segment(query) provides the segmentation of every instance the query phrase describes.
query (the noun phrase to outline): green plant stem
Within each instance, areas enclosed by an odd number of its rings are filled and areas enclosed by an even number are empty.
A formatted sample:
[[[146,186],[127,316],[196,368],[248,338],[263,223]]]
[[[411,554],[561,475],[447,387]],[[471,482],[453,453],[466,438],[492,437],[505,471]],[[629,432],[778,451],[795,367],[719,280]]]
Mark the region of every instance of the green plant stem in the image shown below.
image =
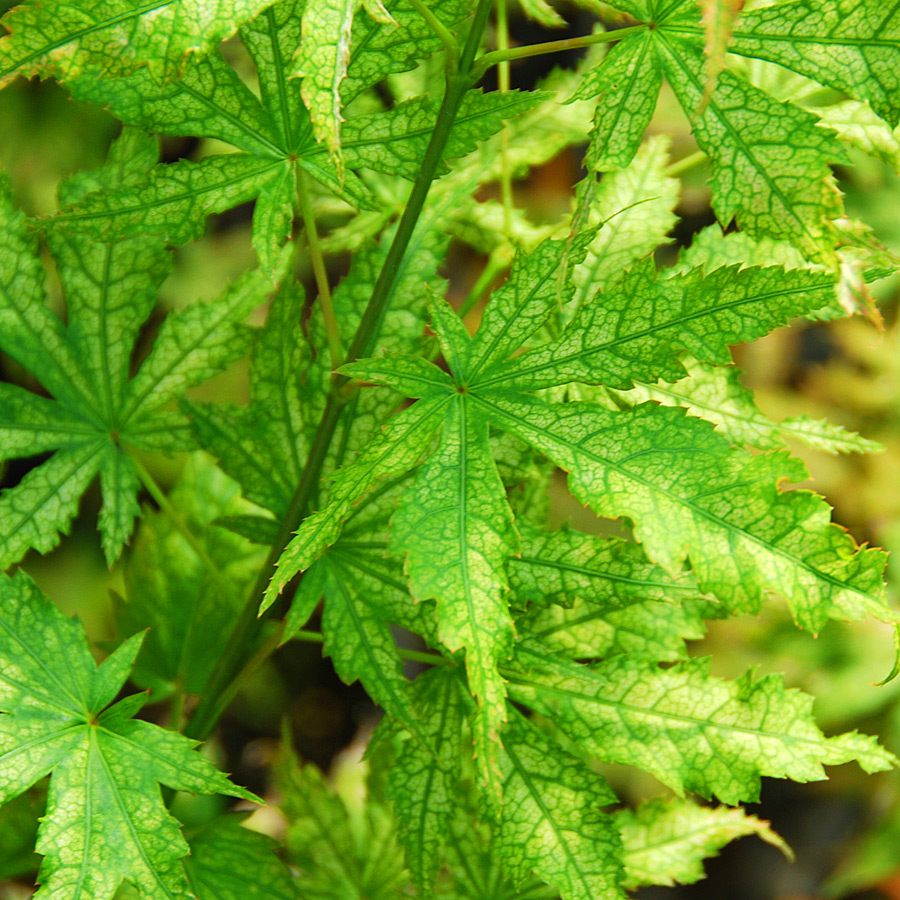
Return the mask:
[[[458,70],[460,51],[460,46],[455,36],[437,17],[427,5],[421,0],[408,0],[413,9],[417,11],[430,26],[442,43],[447,54],[447,72],[454,72]]]
[[[324,256],[321,249],[311,199],[305,174],[298,167],[297,172],[297,190],[312,267],[318,291],[318,299],[322,313],[331,359],[332,368],[337,368],[343,361],[343,350],[338,326],[333,307]]]
[[[478,80],[491,67],[505,61],[510,61],[586,47],[596,44],[617,41],[645,30],[648,25],[641,24],[607,32],[548,42],[511,49],[491,51],[480,56],[473,69],[473,74]]]
[[[699,150],[669,165],[665,170],[665,175],[675,177],[703,162],[709,157],[703,150]]]
[[[142,484],[157,504],[160,509],[170,520],[200,560],[216,583],[218,588],[230,593],[230,589],[220,574],[219,569],[178,512],[147,469],[134,457],[130,457],[132,463]]]
[[[463,318],[489,293],[494,281],[510,264],[513,256],[512,249],[506,244],[499,244],[492,252],[482,272],[464,300],[458,312],[459,316]]]
[[[500,183],[504,220],[505,239],[510,240],[512,231],[512,216],[513,206],[512,177],[509,159],[509,126],[505,123],[500,135],[501,164]],[[507,0],[497,0],[497,43],[499,52],[507,52],[509,48],[509,36]],[[501,92],[508,92],[510,88],[510,60],[502,60],[498,65],[498,87]]]
[[[179,682],[172,697],[169,710],[169,728],[174,731],[180,731],[182,723],[184,706],[185,693],[179,678]]]
[[[224,710],[220,698],[231,693],[231,683],[238,680],[248,647],[256,642],[261,624],[257,612],[261,598],[284,549],[305,516],[320,479],[323,466],[346,400],[343,389],[350,379],[336,372],[332,377],[329,393],[301,478],[267,558],[245,603],[235,621],[231,635],[200,701],[183,732],[196,739],[204,739],[209,735]],[[401,265],[433,181],[441,164],[447,140],[465,93],[474,82],[474,61],[492,6],[492,0],[478,0],[474,18],[461,53],[458,72],[447,72],[446,89],[423,161],[378,279],[348,352],[348,361],[371,355],[401,269]]]

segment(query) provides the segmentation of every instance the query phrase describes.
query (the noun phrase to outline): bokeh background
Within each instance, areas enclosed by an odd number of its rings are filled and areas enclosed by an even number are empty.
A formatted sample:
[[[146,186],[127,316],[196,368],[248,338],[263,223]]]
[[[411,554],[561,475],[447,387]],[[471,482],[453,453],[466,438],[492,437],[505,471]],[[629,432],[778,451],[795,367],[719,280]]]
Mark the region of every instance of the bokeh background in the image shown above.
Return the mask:
[[[832,456],[798,445],[792,449],[809,465],[809,486],[827,496],[839,521],[858,541],[900,550],[900,279],[891,277],[873,286],[881,316],[824,323],[796,322],[753,345],[734,348],[734,357],[762,409],[776,420],[803,414],[836,422],[879,442],[885,450],[868,456]],[[699,898],[742,900],[794,900],[832,896],[900,899],[900,773],[865,776],[852,766],[831,769],[829,781],[804,786],[766,779],[761,802],[750,810],[771,822],[797,853],[794,864],[754,837],[737,842],[708,864],[709,879],[694,886],[642,891],[644,900]],[[829,626],[815,638],[796,629],[782,608],[774,603],[758,618],[717,622],[695,652],[713,654],[718,675],[736,676],[750,666],[785,673],[787,682],[815,694],[818,720],[826,733],[854,728],[881,735],[888,748],[900,754],[900,681],[876,687],[894,663],[892,638],[881,625]],[[327,770],[347,747],[360,747],[378,714],[359,686],[343,686],[316,645],[292,643],[275,655],[228,713],[212,750],[226,769],[256,792],[267,791],[267,772],[283,717],[287,714],[300,755]],[[19,81],[0,93],[0,166],[12,176],[16,200],[31,216],[53,213],[58,181],[69,173],[100,164],[120,125],[104,111],[75,102],[57,84]],[[65,613],[79,615],[99,649],[115,640],[114,599],[123,590],[121,570],[106,569],[95,530],[99,493],[86,496],[76,527],[53,554],[27,557],[24,566]],[[249,241],[251,205],[211,218],[204,239],[176,250],[176,270],[164,287],[160,312],[218,294],[226,283],[256,263]],[[850,214],[870,222],[883,245],[900,254],[900,152],[886,148],[883,163],[859,155],[857,167],[835,171]],[[0,899],[25,897],[38,860],[30,851],[43,798],[37,789],[0,811]],[[515,201],[535,223],[553,221],[571,208],[573,184],[582,177],[580,148],[574,148],[515,184]],[[660,254],[660,264],[670,263],[699,229],[713,222],[703,165],[686,171],[673,244]],[[673,137],[673,159],[688,156],[695,147],[682,114],[665,93],[651,129]],[[460,246],[450,254],[445,273],[455,300],[461,303],[486,261]],[[202,399],[241,402],[246,398],[246,371],[240,365],[201,388]],[[555,64],[575,65],[575,56],[543,57],[513,67],[514,86],[531,87]],[[561,482],[554,488],[553,517],[591,531],[597,522],[569,500]],[[214,150],[212,141],[164,139],[164,159],[197,158]],[[659,786],[616,771],[609,773],[623,797],[636,798],[659,792]],[[176,483],[186,459],[147,459],[158,482],[168,488]],[[514,44],[545,40],[547,34],[511,10]],[[593,17],[582,10],[562,8],[570,24],[557,37],[589,33]],[[222,799],[202,798],[178,810],[186,820],[205,818]],[[0,356],[0,378],[41,389],[14,362]],[[2,473],[3,485],[15,485],[39,458],[11,463]],[[48,257],[48,292],[62,312],[62,301]],[[889,579],[894,605],[900,607],[900,567]],[[335,255],[329,275],[337,282],[349,260]],[[240,46],[228,48],[236,65],[241,66]],[[153,323],[142,340],[150,345]],[[13,4],[0,0],[0,13]]]

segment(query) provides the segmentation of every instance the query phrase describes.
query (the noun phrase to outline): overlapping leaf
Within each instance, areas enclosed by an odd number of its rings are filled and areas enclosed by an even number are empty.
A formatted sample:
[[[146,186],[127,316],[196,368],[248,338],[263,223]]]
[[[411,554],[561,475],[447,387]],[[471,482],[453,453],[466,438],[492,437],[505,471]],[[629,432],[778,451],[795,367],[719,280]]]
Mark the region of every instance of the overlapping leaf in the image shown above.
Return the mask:
[[[191,852],[184,862],[191,890],[199,900],[295,900],[297,894],[295,884],[290,871],[274,853],[276,842],[269,837],[241,826],[239,816],[227,815],[214,820],[186,834]]]
[[[0,212],[5,240],[0,251],[0,347],[32,372],[54,398],[50,400],[10,384],[2,387],[4,456],[10,458],[53,450],[57,453],[0,497],[2,532],[0,565],[8,567],[32,547],[44,552],[54,547],[76,513],[80,496],[98,473],[104,498],[99,521],[107,560],[112,564],[130,535],[136,513],[137,473],[128,456],[134,449],[171,450],[187,446],[189,436],[182,417],[157,410],[187,388],[212,376],[245,351],[247,340],[239,322],[265,298],[265,283],[258,273],[249,274],[213,302],[196,304],[165,319],[153,348],[134,376],[129,378],[130,355],[138,333],[154,306],[157,287],[168,273],[168,257],[155,239],[135,237],[104,243],[59,228],[48,239],[57,261],[69,313],[66,327],[44,303],[44,272],[21,214],[13,209],[4,181]],[[144,162],[145,139],[127,131],[114,149],[109,165],[91,180],[113,186]],[[83,177],[71,189],[76,193],[85,186]]]
[[[249,90],[219,52],[190,62],[178,82],[159,84],[147,68],[121,78],[77,78],[70,86],[76,97],[103,105],[124,121],[158,133],[215,137],[234,145],[240,152],[155,167],[116,190],[87,195],[74,209],[64,211],[53,222],[106,238],[114,234],[158,233],[176,245],[201,235],[207,216],[257,197],[252,240],[268,276],[277,281],[281,248],[291,235],[294,198],[306,175],[359,208],[377,206],[376,199],[351,169],[368,168],[414,179],[437,115],[438,102],[427,97],[399,104],[390,110],[353,117],[346,125],[340,166],[319,143],[297,79],[290,79],[285,68],[301,43],[300,17],[315,16],[316,5],[294,0],[282,0],[243,27],[241,34],[256,65],[260,81],[261,101]],[[475,90],[466,97],[444,153],[448,160],[468,152],[478,141],[500,129],[504,120],[542,102],[542,93],[485,93]],[[364,56],[381,52],[367,45],[378,40],[372,34],[359,52]],[[354,2],[342,12],[352,17]],[[322,46],[307,40],[303,47]]]
[[[734,220],[752,235],[791,239],[807,257],[831,262],[836,236],[830,223],[840,212],[840,203],[830,179],[829,164],[843,161],[843,151],[831,135],[817,125],[817,118],[794,104],[777,100],[725,68],[725,50],[774,62],[850,94],[895,125],[900,117],[897,74],[900,69],[900,13],[873,0],[844,0],[833,5],[801,0],[776,4],[741,14],[741,4],[730,0],[680,0],[653,10],[643,3],[615,4],[652,27],[622,39],[581,86],[579,97],[601,93],[588,160],[600,170],[624,167],[630,160],[652,115],[662,76],[668,80],[692,124],[696,139],[713,163],[712,204],[721,222]]]
[[[457,674],[446,669],[437,669],[422,675],[416,680],[414,689],[418,708],[423,712],[423,728],[427,730],[430,740],[425,744],[410,740],[402,745],[390,770],[386,788],[387,796],[393,803],[399,826],[399,837],[404,847],[407,864],[416,883],[426,892],[433,886],[440,864],[440,851],[446,842],[455,807],[458,787],[463,724],[470,702],[463,695],[463,686]]]
[[[512,630],[507,609],[505,559],[524,600],[554,601],[565,589],[577,610],[538,612],[528,626],[541,628],[560,649],[586,657],[606,655],[639,683],[656,677],[642,660],[683,658],[683,640],[700,634],[702,618],[720,613],[699,591],[715,595],[725,612],[754,612],[768,593],[787,598],[797,623],[816,631],[829,618],[892,618],[880,582],[885,557],[876,551],[858,549],[846,533],[830,523],[828,505],[809,492],[779,490],[780,479],[803,480],[802,467],[781,453],[754,457],[734,447],[708,424],[652,403],[621,411],[583,402],[554,403],[525,392],[577,380],[629,384],[636,374],[680,370],[679,351],[688,349],[718,363],[729,360],[728,344],[758,335],[795,314],[821,307],[834,291],[831,277],[818,271],[770,268],[698,270],[661,279],[648,262],[582,306],[558,340],[506,359],[530,341],[575,286],[555,274],[566,259],[566,242],[550,241],[515,266],[508,284],[495,293],[474,339],[446,304],[431,298],[432,323],[456,387],[442,370],[422,360],[393,355],[361,361],[344,369],[355,378],[389,385],[420,400],[403,413],[431,417],[436,404],[444,411],[441,437],[401,499],[392,521],[391,549],[405,556],[413,596],[436,599],[439,637],[450,649],[465,646],[468,678],[479,704],[473,733],[489,795],[499,780],[491,770],[504,714],[502,672]],[[628,516],[648,556],[676,577],[688,559],[698,584],[671,582],[635,553],[579,561],[566,573],[567,552],[544,553],[550,574],[541,573],[540,539],[530,535],[518,560],[509,511],[493,467],[485,434],[488,422],[521,438],[568,472],[571,491],[601,516]],[[355,462],[338,471],[330,503],[301,527],[296,540],[307,548],[298,569],[309,564],[315,551],[334,539],[349,499],[364,487]],[[738,796],[745,750],[730,747],[726,728],[721,752],[736,754],[713,789],[730,800]],[[677,786],[690,781],[674,756],[654,770],[649,760],[637,760]],[[873,765],[886,764],[872,744],[849,740],[842,745],[848,759],[857,751]],[[661,613],[662,596],[685,600],[677,616]],[[383,441],[376,438],[360,455],[380,457]],[[706,676],[688,667],[684,679],[699,686]],[[754,693],[749,687],[725,686],[737,699]],[[584,251],[595,235],[589,231],[571,245]],[[836,761],[840,753],[820,748],[821,761]],[[331,523],[323,533],[319,516]],[[769,685],[757,694],[770,698]]]
[[[190,851],[179,828],[162,803],[158,784],[196,793],[220,793],[254,800],[254,795],[234,785],[194,750],[195,742],[133,717],[146,698],[135,694],[109,707],[117,696],[140,649],[143,634],[128,640],[98,668],[92,657],[81,625],[61,614],[37,589],[28,577],[21,573],[0,582],[0,651],[5,662],[0,681],[0,803],[14,797],[50,773],[51,777],[47,810],[38,834],[37,851],[45,857],[38,878],[42,886],[36,896],[50,900],[77,900],[86,896],[99,900],[112,897],[124,879],[133,884],[141,898],[188,899],[191,895],[180,859]]]
[[[292,751],[285,747],[277,768],[278,783],[283,797],[282,806],[288,821],[285,843],[290,862],[299,869],[303,895],[314,900],[355,900],[362,896],[377,900],[392,900],[405,880],[402,855],[397,845],[394,824],[384,810],[373,803],[368,805],[363,815],[351,817],[341,798],[331,791],[316,768],[310,764],[301,764]]]
[[[182,522],[176,524],[169,513],[146,511],[138,529],[133,548],[125,567],[125,596],[116,609],[119,631],[127,636],[149,628],[131,678],[142,687],[149,687],[163,696],[177,690],[190,694],[201,694],[227,642],[236,615],[263,560],[263,552],[240,537],[212,523],[223,516],[244,514],[252,506],[241,499],[238,485],[227,477],[205,455],[194,453],[168,498]],[[178,526],[189,528],[203,553],[202,559]]]
[[[524,642],[517,649],[516,663],[505,668],[513,698],[544,714],[588,752],[604,760],[636,765],[679,792],[687,790],[732,803],[757,800],[762,774],[804,782],[825,778],[823,766],[857,760],[867,772],[891,768],[897,761],[871,737],[850,733],[826,739],[815,725],[811,712],[813,697],[785,688],[779,676],[770,675],[754,681],[752,672],[733,683],[710,677],[708,660],[694,659],[663,669],[654,664],[622,657],[592,666],[579,665],[557,657],[540,646]]]
[[[509,871],[519,883],[525,882],[532,870],[569,900],[610,900],[624,896],[620,888],[622,849],[614,819],[601,811],[603,807],[617,802],[617,798],[601,776],[589,770],[582,761],[569,754],[516,714],[505,734],[501,759],[504,771],[504,802],[495,839],[495,848],[503,857]]]

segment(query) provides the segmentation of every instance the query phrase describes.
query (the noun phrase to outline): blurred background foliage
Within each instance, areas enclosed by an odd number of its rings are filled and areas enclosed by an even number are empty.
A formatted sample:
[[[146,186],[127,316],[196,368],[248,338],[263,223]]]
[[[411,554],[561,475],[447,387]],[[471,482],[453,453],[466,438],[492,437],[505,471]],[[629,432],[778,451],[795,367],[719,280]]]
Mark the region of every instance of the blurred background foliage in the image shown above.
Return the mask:
[[[791,449],[809,465],[809,486],[828,497],[836,517],[858,540],[900,551],[900,278],[892,277],[872,285],[880,314],[816,324],[801,320],[750,346],[734,347],[734,359],[762,410],[776,420],[801,415],[829,419],[882,444],[883,451],[867,455],[830,455],[798,444]],[[900,772],[866,777],[850,766],[832,770],[828,782],[805,785],[766,780],[761,803],[749,810],[770,822],[795,850],[798,860],[791,864],[773,848],[751,837],[732,845],[707,865],[708,879],[693,886],[639,891],[644,900],[727,897],[731,900],[796,900],[821,897],[900,898]],[[359,686],[342,685],[317,645],[293,642],[277,653],[233,704],[209,752],[242,783],[260,793],[268,792],[281,721],[286,717],[300,756],[328,771],[352,814],[358,807],[364,769],[359,755],[378,713]],[[883,626],[830,623],[816,639],[794,628],[782,604],[771,604],[760,617],[714,622],[695,652],[713,654],[718,675],[736,676],[749,666],[785,673],[787,682],[815,694],[817,718],[826,733],[854,728],[881,735],[888,748],[900,754],[900,680],[878,687],[893,665],[893,641]],[[30,215],[49,215],[56,207],[56,185],[69,173],[100,165],[120,125],[104,111],[72,100],[58,84],[20,81],[0,93],[0,166],[11,174],[16,200]],[[150,511],[133,542],[134,567],[126,579],[121,565],[107,571],[95,530],[99,493],[88,494],[72,534],[49,556],[30,555],[23,565],[64,612],[79,615],[99,650],[116,639],[123,618],[114,614],[123,596],[138,594],[150,579],[151,560],[140,558],[143,534],[162,525]],[[218,294],[227,282],[256,263],[249,241],[251,205],[211,218],[204,239],[176,250],[176,269],[163,288],[160,312]],[[872,133],[884,146],[882,164],[858,154],[859,167],[835,172],[850,214],[872,224],[878,241],[900,254],[900,134]],[[0,898],[22,898],[39,860],[30,850],[43,802],[39,789],[6,806],[0,816]],[[573,184],[584,175],[577,146],[515,183],[515,201],[534,227],[553,222],[571,209]],[[670,264],[699,230],[713,222],[703,164],[685,170],[672,245],[659,252],[659,263]],[[664,91],[651,131],[671,136],[673,160],[689,157],[696,148],[678,104]],[[202,459],[147,459],[159,484],[189,491],[212,473]],[[457,306],[464,300],[486,262],[461,243],[453,247],[444,272]],[[246,401],[246,367],[239,364],[198,391],[203,400]],[[582,530],[597,530],[598,523],[567,496],[560,480],[550,490],[554,521],[570,520]],[[556,64],[574,65],[572,58],[539,57],[513,68],[513,86],[530,87]],[[187,823],[199,825],[221,810],[223,798],[180,799],[176,811]],[[211,141],[164,138],[163,159],[198,158],[214,150]],[[622,797],[633,799],[660,791],[625,772],[609,773]],[[584,34],[591,29],[592,16],[578,8],[561,7],[569,24],[557,36]],[[545,32],[512,11],[514,43],[540,41]],[[9,358],[0,358],[0,377],[39,389]],[[12,464],[2,473],[4,485],[16,484],[36,459]],[[254,813],[260,830],[275,832],[283,826],[269,809]],[[346,271],[349,256],[340,252],[330,258],[333,282]],[[226,47],[231,63],[249,72],[239,43]],[[894,605],[900,607],[900,566],[889,573]],[[60,311],[64,308],[48,256],[48,287]],[[175,534],[171,551],[174,559],[193,552]],[[196,523],[213,518],[197,506]],[[238,586],[242,573],[228,572]],[[0,13],[13,4],[0,0]],[[482,201],[498,196],[485,190]]]

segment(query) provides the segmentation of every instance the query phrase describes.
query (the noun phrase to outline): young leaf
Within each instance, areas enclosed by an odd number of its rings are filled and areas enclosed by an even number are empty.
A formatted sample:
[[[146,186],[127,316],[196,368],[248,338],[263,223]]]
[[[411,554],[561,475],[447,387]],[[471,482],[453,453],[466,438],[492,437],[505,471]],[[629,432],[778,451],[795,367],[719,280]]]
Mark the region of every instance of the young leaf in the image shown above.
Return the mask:
[[[744,4],[744,0],[700,0],[705,34],[706,76],[707,81],[704,90],[704,102],[706,102],[714,89],[718,76],[725,66],[727,52],[732,39],[734,23]]]
[[[42,886],[36,897],[58,900],[88,896],[101,900],[112,897],[123,879],[135,885],[141,898],[167,900],[190,897],[180,858],[188,854],[188,846],[160,798],[158,784],[196,793],[219,793],[254,800],[254,795],[236,786],[194,750],[195,743],[175,733],[131,717],[144,701],[138,694],[107,708],[117,695],[140,648],[143,635],[130,639],[97,668],[80,624],[63,616],[23,572],[0,582],[0,651],[6,663],[0,679],[0,802],[13,798],[45,776],[51,774],[47,811],[38,833],[37,851],[45,857],[38,877]]]

